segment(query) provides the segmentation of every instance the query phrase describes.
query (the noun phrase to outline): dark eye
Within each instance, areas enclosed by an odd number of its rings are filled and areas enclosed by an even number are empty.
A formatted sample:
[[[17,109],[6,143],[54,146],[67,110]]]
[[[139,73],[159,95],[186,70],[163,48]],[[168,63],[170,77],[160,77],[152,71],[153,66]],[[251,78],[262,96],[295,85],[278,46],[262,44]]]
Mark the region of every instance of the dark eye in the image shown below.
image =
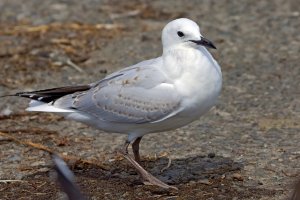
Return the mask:
[[[180,31],[178,31],[177,34],[179,37],[183,37],[184,35],[184,33]]]

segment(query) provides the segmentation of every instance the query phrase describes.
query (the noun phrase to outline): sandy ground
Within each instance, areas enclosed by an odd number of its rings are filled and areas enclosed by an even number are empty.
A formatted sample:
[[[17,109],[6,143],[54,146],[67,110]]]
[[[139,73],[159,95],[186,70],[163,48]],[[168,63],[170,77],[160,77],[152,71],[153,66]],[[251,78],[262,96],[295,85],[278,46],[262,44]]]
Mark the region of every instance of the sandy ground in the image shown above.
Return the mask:
[[[141,143],[141,151],[144,164],[149,171],[162,180],[179,188],[178,192],[166,191],[153,187],[143,185],[130,165],[115,154],[115,150],[122,145],[126,136],[106,133],[75,122],[71,122],[52,114],[28,113],[24,111],[28,100],[11,97],[0,99],[0,132],[7,134],[0,136],[0,199],[63,199],[64,195],[55,183],[51,159],[47,152],[39,150],[32,145],[44,146],[64,156],[77,178],[78,183],[86,195],[91,199],[273,199],[286,199],[290,196],[300,171],[300,68],[299,64],[300,42],[300,3],[296,0],[253,1],[249,0],[219,1],[215,0],[189,1],[151,1],[51,0],[27,0],[21,3],[17,0],[0,0],[0,95],[16,92],[60,86],[93,82],[118,69],[161,54],[160,36],[162,27],[172,19],[180,17],[189,17],[200,24],[203,35],[212,40],[217,46],[217,51],[211,51],[222,67],[224,78],[222,94],[216,107],[193,124],[177,130],[145,136]],[[80,73],[68,60],[84,70]],[[171,167],[162,171],[167,165],[171,160]]]

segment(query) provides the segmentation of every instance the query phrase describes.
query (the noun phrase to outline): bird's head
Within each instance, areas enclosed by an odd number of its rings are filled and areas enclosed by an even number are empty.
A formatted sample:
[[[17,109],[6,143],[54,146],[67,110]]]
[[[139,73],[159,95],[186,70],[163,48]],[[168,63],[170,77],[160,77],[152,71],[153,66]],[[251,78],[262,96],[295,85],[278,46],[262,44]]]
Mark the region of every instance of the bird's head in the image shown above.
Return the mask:
[[[199,26],[193,21],[189,19],[185,18],[181,18],[172,21],[167,24],[164,28],[162,32],[162,38],[163,48],[169,48],[175,45],[182,45],[193,48],[199,48],[199,46],[202,46],[211,48],[216,49],[215,45],[212,42],[205,38],[201,35]]]

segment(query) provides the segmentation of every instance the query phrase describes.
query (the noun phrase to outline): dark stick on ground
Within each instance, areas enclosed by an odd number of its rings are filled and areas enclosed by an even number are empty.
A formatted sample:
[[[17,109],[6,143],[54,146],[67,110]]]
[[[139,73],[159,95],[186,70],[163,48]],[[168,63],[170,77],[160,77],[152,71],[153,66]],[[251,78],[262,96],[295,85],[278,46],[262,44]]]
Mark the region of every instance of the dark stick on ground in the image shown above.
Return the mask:
[[[300,179],[296,184],[293,194],[291,200],[300,200]]]
[[[58,156],[54,154],[52,154],[52,159],[55,165],[55,167],[54,167],[57,173],[57,179],[62,189],[67,195],[69,199],[70,200],[83,200],[85,199],[83,195],[81,193],[79,188],[75,182],[75,178],[73,174],[69,168],[68,168],[66,163]]]

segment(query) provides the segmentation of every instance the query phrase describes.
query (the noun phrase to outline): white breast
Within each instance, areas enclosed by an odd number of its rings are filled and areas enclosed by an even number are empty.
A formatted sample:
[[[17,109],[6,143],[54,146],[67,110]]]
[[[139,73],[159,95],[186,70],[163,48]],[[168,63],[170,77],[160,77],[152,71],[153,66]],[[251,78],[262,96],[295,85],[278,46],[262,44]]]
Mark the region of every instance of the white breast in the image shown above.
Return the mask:
[[[182,67],[181,73],[176,79],[174,83],[177,91],[184,97],[183,104],[185,108],[182,114],[195,115],[195,117],[199,117],[209,110],[211,107],[215,105],[218,96],[219,96],[222,85],[222,76],[220,68],[217,62],[213,58],[210,54],[205,48],[201,48],[200,50],[192,49],[185,51],[185,59],[181,58],[183,69]]]

